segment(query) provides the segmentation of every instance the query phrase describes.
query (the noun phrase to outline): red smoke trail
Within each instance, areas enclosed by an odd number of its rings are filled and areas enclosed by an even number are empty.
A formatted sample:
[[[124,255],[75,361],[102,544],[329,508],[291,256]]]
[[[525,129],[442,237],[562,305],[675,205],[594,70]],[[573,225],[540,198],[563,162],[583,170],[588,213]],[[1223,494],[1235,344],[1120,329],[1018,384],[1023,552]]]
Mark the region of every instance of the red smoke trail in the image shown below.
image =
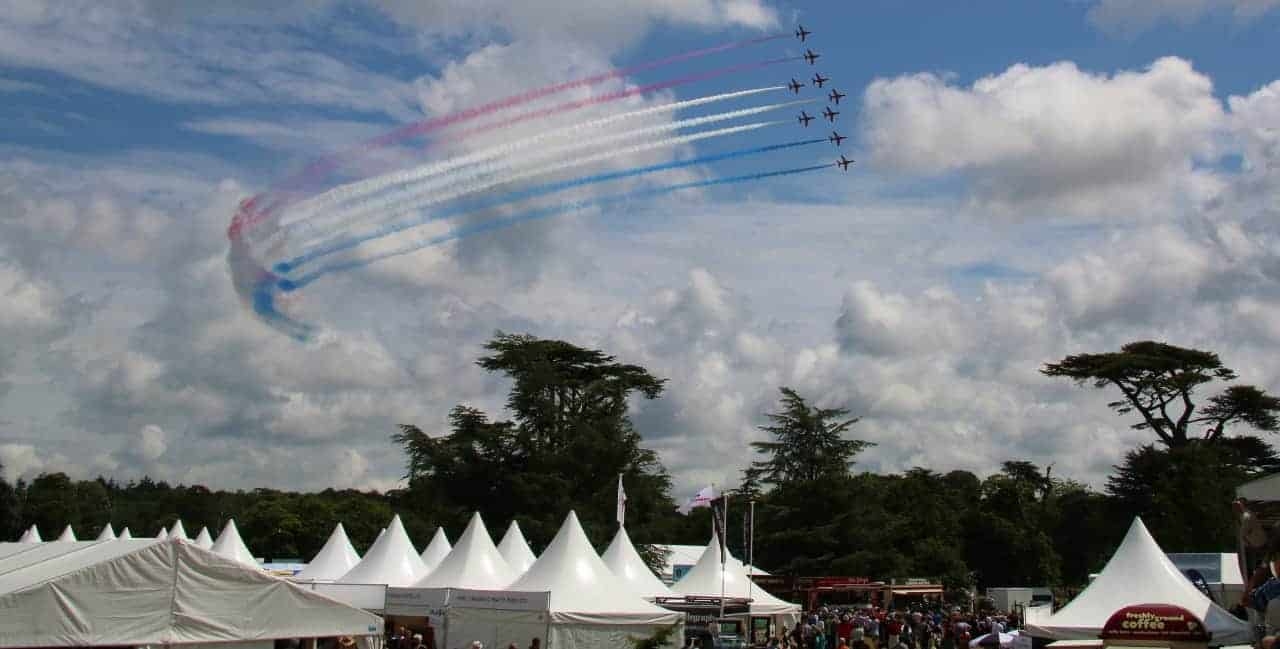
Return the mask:
[[[575,88],[595,85],[605,81],[704,56],[789,37],[789,33],[747,39],[687,52],[625,68],[540,88],[448,115],[412,123],[368,141],[349,150],[322,157],[287,179],[276,188],[255,196],[244,202],[228,227],[228,238],[238,237],[244,227],[249,227],[271,216],[284,204],[292,202],[288,194],[341,166],[348,158],[410,138]],[[287,196],[266,206],[255,205],[268,193],[283,193]]]

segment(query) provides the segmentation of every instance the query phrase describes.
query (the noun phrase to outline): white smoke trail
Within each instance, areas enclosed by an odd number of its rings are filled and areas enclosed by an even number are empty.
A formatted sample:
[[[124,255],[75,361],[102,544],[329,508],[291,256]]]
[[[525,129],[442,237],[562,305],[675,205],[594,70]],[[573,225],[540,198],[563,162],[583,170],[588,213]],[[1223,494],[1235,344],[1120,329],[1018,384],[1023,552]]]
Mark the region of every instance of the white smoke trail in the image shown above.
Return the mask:
[[[728,127],[658,140],[607,151],[546,166],[537,167],[513,174],[502,174],[497,178],[491,178],[455,189],[445,194],[433,194],[432,190],[402,193],[402,197],[393,201],[382,200],[374,201],[367,211],[391,219],[448,201],[484,191],[493,187],[511,182],[548,174],[613,158],[637,154],[656,149],[676,146],[707,139],[751,131],[774,125],[788,123],[786,119]],[[344,234],[349,228],[330,233],[325,238],[307,241],[296,249],[310,249],[328,246],[349,236]],[[362,237],[370,235],[366,233],[358,236]]]
[[[285,224],[306,218],[337,203],[357,199],[392,186],[416,181],[461,167],[490,159],[503,157],[551,139],[624,121],[661,113],[668,112],[779,90],[787,86],[772,86],[725,93],[649,107],[570,125],[485,149],[473,153],[340,186],[291,206],[281,218],[281,223]]]

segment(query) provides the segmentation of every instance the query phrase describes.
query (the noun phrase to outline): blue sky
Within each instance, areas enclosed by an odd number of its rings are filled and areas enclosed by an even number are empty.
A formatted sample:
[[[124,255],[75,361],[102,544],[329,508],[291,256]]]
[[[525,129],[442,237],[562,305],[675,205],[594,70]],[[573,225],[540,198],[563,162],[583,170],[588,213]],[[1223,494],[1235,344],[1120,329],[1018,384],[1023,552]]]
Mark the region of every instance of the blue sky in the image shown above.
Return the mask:
[[[246,2],[215,7],[157,2],[39,4],[11,0],[0,13],[0,191],[0,334],[18,343],[0,357],[0,462],[11,477],[53,469],[240,486],[391,486],[400,476],[400,457],[384,440],[393,425],[407,420],[440,431],[448,408],[460,401],[499,411],[505,386],[470,365],[489,331],[522,330],[600,347],[672,379],[670,395],[639,409],[636,422],[685,490],[735,477],[781,384],[864,416],[857,433],[877,442],[866,468],[889,471],[917,466],[987,472],[1009,457],[1056,463],[1070,476],[1099,485],[1123,450],[1145,439],[1102,406],[1107,396],[1046,380],[1034,371],[1043,361],[1147,337],[1216,349],[1249,381],[1280,390],[1280,365],[1263,352],[1280,340],[1280,246],[1276,240],[1280,109],[1280,2],[1265,0],[898,2],[785,2],[726,0],[507,3],[296,0],[264,10]],[[321,281],[283,305],[322,327],[316,340],[298,344],[254,318],[232,286],[225,229],[238,203],[314,159],[401,125],[563,80],[734,40],[794,29],[797,20],[814,32],[808,44],[786,39],[631,76],[624,83],[641,85],[711,68],[815,50],[823,57],[681,87],[632,100],[631,109],[824,73],[846,96],[837,125],[857,166],[572,214],[485,234]],[[607,160],[574,173],[598,173],[828,133],[825,121],[802,131],[788,108],[777,115],[793,122],[748,134]],[[825,144],[682,170],[617,185],[624,189],[832,161],[836,150]],[[777,93],[680,113],[675,119],[792,98]],[[401,167],[441,159],[438,148],[389,150]],[[539,120],[495,134],[496,141],[516,141],[554,126]],[[614,187],[588,187],[574,198],[608,195]],[[619,103],[583,113],[597,118],[623,109]],[[460,153],[481,147],[481,138],[453,144]]]

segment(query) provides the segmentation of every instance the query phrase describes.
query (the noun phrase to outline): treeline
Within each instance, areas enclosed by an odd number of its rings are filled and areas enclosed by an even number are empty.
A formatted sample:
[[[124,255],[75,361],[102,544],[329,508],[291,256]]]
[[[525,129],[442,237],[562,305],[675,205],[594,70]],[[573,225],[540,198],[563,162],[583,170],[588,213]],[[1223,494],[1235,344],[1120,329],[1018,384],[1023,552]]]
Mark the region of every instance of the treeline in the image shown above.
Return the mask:
[[[853,575],[882,579],[914,577],[941,578],[957,595],[971,586],[1079,585],[1103,565],[1135,516],[1141,516],[1166,551],[1234,551],[1233,493],[1238,484],[1280,466],[1272,448],[1257,436],[1224,434],[1236,422],[1274,432],[1280,402],[1252,386],[1233,386],[1185,416],[1170,410],[1173,402],[1196,405],[1196,387],[1236,378],[1212,354],[1152,343],[1134,343],[1115,353],[1069,357],[1043,371],[1104,387],[1121,385],[1127,399],[1112,405],[1123,414],[1141,413],[1139,428],[1157,432],[1155,443],[1129,451],[1101,492],[1024,460],[1007,460],[985,479],[967,471],[935,472],[924,468],[888,475],[856,471],[857,456],[870,445],[856,438],[857,420],[841,409],[820,409],[786,387],[755,448],[760,459],[744,469],[742,483],[731,492],[728,543],[744,559],[746,502],[755,500],[755,563],[778,574]],[[456,540],[472,511],[481,511],[496,541],[515,517],[537,552],[549,542],[569,509],[574,509],[600,550],[614,534],[617,477],[622,474],[627,494],[627,529],[636,543],[706,543],[712,524],[708,508],[681,514],[671,494],[671,478],[629,421],[630,400],[658,398],[667,385],[644,369],[565,342],[499,333],[477,365],[511,379],[507,421],[462,404],[453,409],[449,430],[428,432],[406,423],[391,438],[406,451],[406,488],[384,493],[347,490],[297,493],[263,489],[230,492],[144,480],[122,484],[106,479],[75,481],[60,473],[11,484],[0,481],[0,536],[11,540],[33,523],[48,541],[70,524],[80,539],[93,538],[106,523],[149,537],[180,518],[192,537],[202,525],[216,533],[232,517],[253,553],[271,559],[310,558],[340,521],[362,553],[395,512],[421,549],[439,524]],[[1210,430],[1201,437],[1188,434],[1197,422]]]

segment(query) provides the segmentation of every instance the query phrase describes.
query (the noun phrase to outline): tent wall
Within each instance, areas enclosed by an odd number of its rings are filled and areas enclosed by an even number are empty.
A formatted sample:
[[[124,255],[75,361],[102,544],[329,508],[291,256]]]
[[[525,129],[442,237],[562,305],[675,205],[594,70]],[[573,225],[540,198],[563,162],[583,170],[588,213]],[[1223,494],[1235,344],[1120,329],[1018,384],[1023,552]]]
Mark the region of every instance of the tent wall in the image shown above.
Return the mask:
[[[545,646],[549,647],[559,645],[547,645],[549,626],[549,615],[544,611],[515,611],[492,609],[478,609],[451,607],[445,611],[444,647],[468,647],[472,641],[479,640],[487,647],[505,647],[514,642],[519,647],[528,646],[532,638],[542,638]]]
[[[547,649],[613,649],[631,647],[633,640],[648,638],[662,627],[656,626],[632,625],[594,625],[552,624],[548,638]],[[683,643],[683,625],[677,625],[670,637],[667,647],[680,647]]]

